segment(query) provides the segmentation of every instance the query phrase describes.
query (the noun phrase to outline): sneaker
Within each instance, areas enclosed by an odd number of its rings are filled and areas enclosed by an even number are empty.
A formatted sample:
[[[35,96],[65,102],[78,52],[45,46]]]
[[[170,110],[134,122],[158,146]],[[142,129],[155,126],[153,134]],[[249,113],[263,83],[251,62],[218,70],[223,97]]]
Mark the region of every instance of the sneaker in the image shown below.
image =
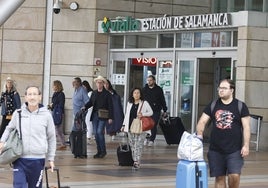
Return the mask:
[[[58,146],[57,150],[66,150],[67,149],[66,145],[63,145],[59,147]]]
[[[148,141],[147,138],[144,142],[144,146],[147,146],[148,145]]]
[[[140,164],[138,162],[134,162],[133,165],[132,170],[136,171],[140,168]]]
[[[154,143],[153,141],[149,141],[148,146],[151,147],[155,144]]]

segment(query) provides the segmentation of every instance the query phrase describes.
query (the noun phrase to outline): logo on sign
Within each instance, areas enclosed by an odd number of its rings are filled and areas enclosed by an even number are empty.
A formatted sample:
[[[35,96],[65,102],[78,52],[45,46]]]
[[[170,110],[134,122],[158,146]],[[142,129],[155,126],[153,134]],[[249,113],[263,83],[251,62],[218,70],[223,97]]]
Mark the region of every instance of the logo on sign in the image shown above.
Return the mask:
[[[132,64],[136,65],[151,66],[156,66],[157,60],[157,58],[133,58],[132,60]]]

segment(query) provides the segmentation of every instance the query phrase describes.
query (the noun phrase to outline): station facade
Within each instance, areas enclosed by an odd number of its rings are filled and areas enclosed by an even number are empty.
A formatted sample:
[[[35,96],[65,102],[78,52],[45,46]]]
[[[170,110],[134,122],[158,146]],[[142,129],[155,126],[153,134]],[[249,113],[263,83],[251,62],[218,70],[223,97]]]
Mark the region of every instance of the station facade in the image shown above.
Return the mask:
[[[62,9],[58,15],[53,13],[53,0],[44,1],[26,0],[22,6],[1,26],[0,35],[1,86],[8,75],[16,80],[18,89],[22,96],[27,85],[40,85],[43,91],[43,104],[48,104],[52,95],[52,82],[57,79],[62,81],[66,95],[65,116],[65,132],[70,132],[72,124],[72,96],[73,92],[72,83],[73,78],[78,76],[89,81],[94,88],[93,79],[98,75],[102,75],[111,80],[114,87],[122,97],[122,103],[125,107],[130,89],[135,86],[143,87],[149,74],[155,75],[158,83],[163,89],[171,116],[181,116],[188,131],[193,131],[196,123],[205,105],[217,96],[216,88],[220,80],[227,77],[236,80],[236,97],[244,101],[248,105],[250,113],[263,116],[260,139],[260,149],[268,150],[268,146],[265,141],[268,137],[267,117],[268,113],[268,101],[264,98],[268,92],[267,59],[268,36],[267,15],[265,0],[261,6],[254,4],[240,4],[230,0],[226,5],[221,1],[213,1],[205,0],[201,6],[199,0],[189,2],[186,4],[179,0],[162,2],[156,1],[128,1],[118,0],[112,3],[105,0],[92,1],[82,0],[78,1],[79,9],[75,11],[69,9],[70,0],[64,0]]]

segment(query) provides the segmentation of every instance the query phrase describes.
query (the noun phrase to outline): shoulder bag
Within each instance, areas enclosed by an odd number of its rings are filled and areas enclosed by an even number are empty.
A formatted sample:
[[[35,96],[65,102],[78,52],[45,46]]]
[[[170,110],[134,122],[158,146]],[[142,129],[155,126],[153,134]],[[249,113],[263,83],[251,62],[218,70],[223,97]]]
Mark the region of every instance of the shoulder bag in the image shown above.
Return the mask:
[[[21,121],[21,110],[17,110],[17,111],[19,114],[19,131],[15,128],[11,131],[5,144],[4,145],[4,146],[0,155],[0,164],[9,164],[13,162],[19,158],[22,154],[23,150],[22,140]]]
[[[146,131],[150,130],[154,127],[155,123],[155,122],[152,117],[148,116],[143,116],[142,118],[141,116],[142,130],[142,131]],[[142,102],[142,105],[140,110],[141,112],[142,107],[144,102]]]

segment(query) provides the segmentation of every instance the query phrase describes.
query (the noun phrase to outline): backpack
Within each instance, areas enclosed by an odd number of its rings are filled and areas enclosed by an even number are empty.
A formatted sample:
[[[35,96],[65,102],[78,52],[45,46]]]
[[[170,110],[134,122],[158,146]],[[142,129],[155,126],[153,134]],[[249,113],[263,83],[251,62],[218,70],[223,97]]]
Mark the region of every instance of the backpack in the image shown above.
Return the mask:
[[[242,101],[238,100],[238,108],[240,116],[241,116],[242,107],[243,105]],[[214,100],[211,104],[210,108],[211,112],[211,114],[214,109],[216,104],[216,103],[218,99]]]
[[[77,112],[75,116],[74,121],[75,130],[77,131],[81,131],[85,132],[87,131],[86,122],[85,124],[85,119],[87,112],[88,111],[82,110],[81,110]]]

